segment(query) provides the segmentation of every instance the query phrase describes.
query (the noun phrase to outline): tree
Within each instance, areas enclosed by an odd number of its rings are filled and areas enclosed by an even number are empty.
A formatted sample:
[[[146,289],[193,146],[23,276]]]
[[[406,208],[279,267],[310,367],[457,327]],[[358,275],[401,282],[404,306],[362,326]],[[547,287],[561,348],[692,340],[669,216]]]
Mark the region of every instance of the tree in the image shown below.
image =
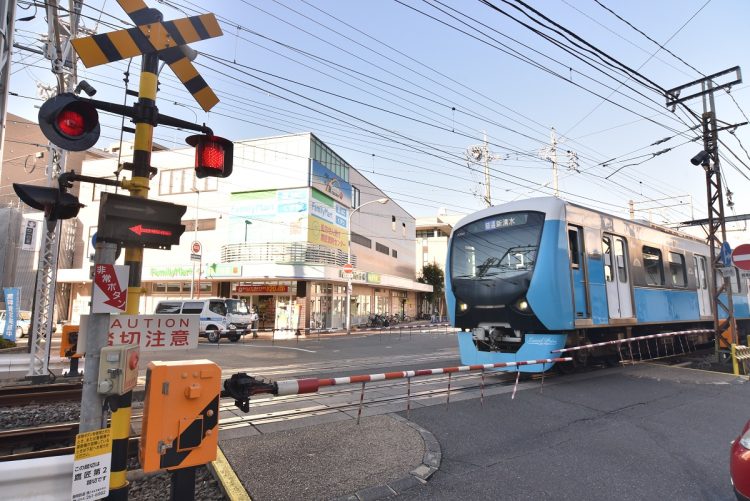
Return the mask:
[[[423,266],[420,277],[417,279],[421,283],[432,285],[434,291],[430,293],[426,293],[426,297],[428,301],[432,306],[434,311],[438,311],[439,316],[443,317],[444,291],[444,272],[440,266],[434,263],[428,263]]]

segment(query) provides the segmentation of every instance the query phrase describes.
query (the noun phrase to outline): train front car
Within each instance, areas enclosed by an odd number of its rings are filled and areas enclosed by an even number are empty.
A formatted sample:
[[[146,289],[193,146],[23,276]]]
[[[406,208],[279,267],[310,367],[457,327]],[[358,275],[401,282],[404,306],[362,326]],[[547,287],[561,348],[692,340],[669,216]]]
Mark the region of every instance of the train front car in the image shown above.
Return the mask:
[[[463,364],[484,364],[559,357],[551,351],[565,346],[567,332],[574,328],[573,302],[565,219],[565,203],[557,198],[541,198],[510,203],[482,210],[461,220],[452,233],[447,257],[446,297],[451,323],[462,330],[459,334],[459,350]],[[552,364],[521,366],[521,372],[541,372],[551,368]]]

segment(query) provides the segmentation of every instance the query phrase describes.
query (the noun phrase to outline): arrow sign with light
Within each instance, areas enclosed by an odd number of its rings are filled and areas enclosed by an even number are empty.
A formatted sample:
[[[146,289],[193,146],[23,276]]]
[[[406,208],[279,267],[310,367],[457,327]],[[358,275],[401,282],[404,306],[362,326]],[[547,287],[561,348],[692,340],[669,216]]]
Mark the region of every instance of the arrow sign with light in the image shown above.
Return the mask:
[[[102,193],[97,234],[97,240],[116,243],[124,246],[168,249],[173,245],[179,245],[180,236],[184,233],[185,226],[181,224],[181,219],[187,210],[185,206],[154,200],[136,198],[110,193]]]
[[[132,232],[140,236],[144,234],[160,235],[167,236],[171,236],[172,232],[168,230],[163,230],[161,229],[144,227],[140,224],[129,228]]]

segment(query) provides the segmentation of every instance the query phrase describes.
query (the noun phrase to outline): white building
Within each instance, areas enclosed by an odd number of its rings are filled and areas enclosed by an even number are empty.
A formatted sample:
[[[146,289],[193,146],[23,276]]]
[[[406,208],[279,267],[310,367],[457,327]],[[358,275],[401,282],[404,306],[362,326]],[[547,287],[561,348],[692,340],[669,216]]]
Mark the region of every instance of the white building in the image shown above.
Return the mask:
[[[420,217],[416,219],[416,246],[415,250],[416,260],[415,259],[417,277],[419,276],[424,265],[431,264],[436,264],[445,271],[448,241],[453,227],[464,215],[462,214],[455,215],[439,214],[438,216],[432,217]]]
[[[195,296],[241,297],[256,308],[262,318],[261,328],[342,328],[345,323],[346,280],[341,267],[346,263],[351,220],[352,262],[354,266],[352,301],[352,325],[363,324],[371,313],[415,315],[419,294],[432,288],[415,281],[415,219],[395,202],[363,204],[387,196],[313,134],[305,133],[237,142],[234,146],[234,168],[231,177],[195,179],[193,148],[152,152],[151,165],[159,170],[150,183],[149,198],[188,206],[182,222],[187,227],[178,245],[168,251],[144,249],[140,312],[151,313],[159,300]],[[79,199],[85,206],[79,214],[86,258],[72,268],[58,270],[58,282],[73,284],[70,318],[75,323],[79,315],[87,312],[91,286],[89,273],[101,191],[113,192],[113,187],[81,183]],[[113,179],[117,161],[106,159],[84,162],[81,174]],[[202,243],[202,261],[191,262],[191,242]]]

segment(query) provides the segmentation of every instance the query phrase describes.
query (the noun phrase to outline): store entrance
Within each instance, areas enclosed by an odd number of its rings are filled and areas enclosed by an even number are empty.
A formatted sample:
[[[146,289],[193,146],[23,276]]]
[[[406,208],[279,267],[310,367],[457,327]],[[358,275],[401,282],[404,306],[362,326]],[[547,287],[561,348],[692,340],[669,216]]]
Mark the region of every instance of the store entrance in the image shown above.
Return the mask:
[[[263,295],[257,297],[257,304],[256,308],[259,318],[259,325],[262,330],[269,328],[273,329],[276,315],[276,304],[275,297],[271,295]]]

